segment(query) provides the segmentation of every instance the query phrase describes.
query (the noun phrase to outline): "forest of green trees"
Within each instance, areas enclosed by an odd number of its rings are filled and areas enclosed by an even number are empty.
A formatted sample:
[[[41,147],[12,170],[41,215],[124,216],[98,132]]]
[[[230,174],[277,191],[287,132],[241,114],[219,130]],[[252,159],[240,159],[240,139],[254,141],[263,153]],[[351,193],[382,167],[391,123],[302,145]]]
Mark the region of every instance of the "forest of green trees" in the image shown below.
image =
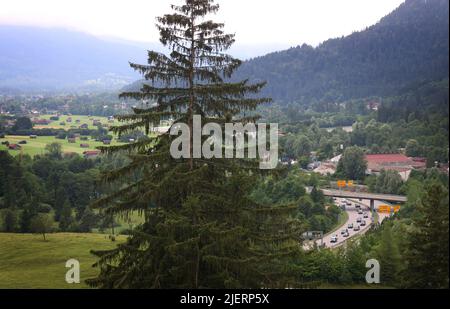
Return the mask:
[[[75,132],[98,139],[115,137],[128,143],[99,147],[103,155],[89,160],[77,154],[65,154],[58,142],[48,144],[42,154],[13,156],[7,151],[0,151],[0,232],[42,234],[45,242],[49,233],[60,232],[113,234],[119,220],[136,214],[143,221],[120,231],[127,239],[108,250],[92,248],[97,275],[84,281],[92,288],[176,288],[181,289],[370,287],[366,284],[367,260],[376,258],[381,264],[381,288],[449,288],[448,242],[449,230],[449,179],[442,167],[449,162],[448,65],[448,41],[440,24],[448,22],[448,1],[434,0],[435,6],[426,6],[424,1],[411,0],[373,27],[345,38],[328,41],[316,48],[303,46],[242,63],[226,53],[235,41],[235,35],[226,33],[223,24],[208,20],[208,15],[217,13],[219,6],[212,0],[185,0],[182,5],[172,5],[172,12],[156,19],[161,41],[170,53],[148,51],[148,64],[129,64],[147,81],[139,87],[128,87],[116,98],[111,94],[73,97],[66,107],[70,112],[85,115],[109,115],[116,112],[119,125],[82,131],[46,130],[39,131],[64,139]],[[260,170],[257,159],[208,159],[194,156],[193,115],[198,115],[203,123],[214,123],[223,130],[227,123],[277,122],[280,128],[280,162],[275,170]],[[315,245],[306,250],[303,234],[308,231],[338,233],[346,212],[320,190],[341,179],[353,180],[368,192],[404,195],[408,199],[398,212],[382,221],[376,215],[367,233],[350,239],[342,246],[330,249]],[[36,134],[29,117],[22,114],[24,109],[59,110],[62,98],[44,98],[28,104],[15,98],[5,106],[9,114],[0,118],[0,135]],[[398,172],[382,170],[378,175],[368,175],[365,154],[405,153],[408,157],[425,157],[427,168],[412,171],[407,181]],[[176,137],[169,133],[150,134],[152,126],[168,119],[189,126],[189,156],[174,159],[170,147]],[[311,172],[310,164],[328,160],[342,154],[334,175],[324,176]],[[127,102],[128,113],[124,113],[120,102]],[[409,14],[418,9],[421,13],[411,19]],[[412,44],[417,47],[414,53],[407,53]],[[210,146],[225,148],[224,142]],[[419,83],[413,76],[424,77]]]
[[[236,74],[236,78],[248,78],[256,80],[268,80],[268,85],[262,93],[284,103],[296,102],[300,104],[309,105],[315,102],[325,105],[333,102],[372,96],[388,96],[397,94],[420,78],[424,81],[430,81],[448,78],[449,70],[449,45],[448,41],[449,33],[449,3],[445,0],[424,1],[420,0],[411,0],[404,3],[392,13],[384,18],[377,24],[364,30],[345,37],[329,40],[314,48],[305,44],[288,50],[274,53],[246,61]]]

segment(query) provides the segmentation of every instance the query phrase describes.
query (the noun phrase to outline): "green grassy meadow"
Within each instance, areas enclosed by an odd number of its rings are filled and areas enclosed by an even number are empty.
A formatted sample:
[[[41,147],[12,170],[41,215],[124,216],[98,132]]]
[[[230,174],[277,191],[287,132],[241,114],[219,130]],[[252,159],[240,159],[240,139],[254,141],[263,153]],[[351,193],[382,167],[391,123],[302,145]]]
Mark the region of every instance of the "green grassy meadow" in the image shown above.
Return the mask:
[[[91,265],[96,261],[96,257],[91,254],[89,250],[102,250],[114,248],[119,243],[125,241],[126,236],[116,236],[116,243],[108,239],[108,235],[98,234],[82,234],[60,233],[47,235],[47,241],[44,241],[42,235],[0,233],[0,289],[31,288],[77,289],[84,288],[89,288],[84,282],[84,280],[97,276],[98,270]],[[65,262],[70,259],[77,259],[80,263],[80,284],[68,284],[65,280],[65,274],[69,269],[65,267]]]
[[[34,128],[37,129],[47,128],[68,130],[74,128],[80,128],[78,127],[84,124],[87,124],[89,129],[95,129],[98,127],[93,125],[93,120],[98,120],[102,124],[111,126],[121,124],[116,120],[112,121],[114,122],[109,122],[107,117],[93,116],[73,115],[67,116],[69,115],[61,115],[57,121],[53,121],[47,125],[35,125]],[[35,118],[41,119],[45,119],[50,120],[50,116],[51,117],[56,115],[42,115]],[[67,122],[68,118],[72,118],[72,122]],[[66,124],[61,125],[62,121]],[[79,123],[76,121],[79,120]]]
[[[52,143],[56,142],[62,144],[62,151],[65,153],[76,153],[81,154],[86,151],[91,150],[96,150],[96,147],[103,146],[103,143],[90,139],[87,141],[81,141],[78,137],[75,143],[71,143],[66,139],[64,140],[58,139],[53,136],[39,136],[35,139],[32,139],[28,136],[7,136],[0,140],[0,142],[8,141],[12,144],[17,144],[21,141],[25,140],[28,144],[21,145],[23,150],[10,150],[4,145],[0,145],[0,150],[8,150],[10,154],[14,156],[18,155],[22,152],[23,154],[27,154],[31,156],[40,155],[45,153],[45,146]],[[90,148],[81,148],[80,145],[81,143],[88,144]],[[120,145],[120,143],[114,139],[110,145]]]

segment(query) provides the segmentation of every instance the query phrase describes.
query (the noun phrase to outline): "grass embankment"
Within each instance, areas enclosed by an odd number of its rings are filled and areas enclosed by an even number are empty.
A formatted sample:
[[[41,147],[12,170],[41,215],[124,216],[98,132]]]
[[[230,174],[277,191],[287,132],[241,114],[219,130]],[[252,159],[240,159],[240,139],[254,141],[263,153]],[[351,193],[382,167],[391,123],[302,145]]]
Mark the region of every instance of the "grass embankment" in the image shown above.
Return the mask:
[[[0,233],[0,288],[47,288],[66,289],[89,288],[84,282],[84,280],[97,276],[98,270],[91,265],[96,261],[96,257],[91,254],[89,250],[104,250],[113,248],[119,243],[125,241],[126,236],[116,236],[116,243],[108,239],[108,235],[96,234],[73,234],[69,233],[47,234],[47,241],[44,241],[42,235]],[[80,263],[80,284],[68,284],[65,280],[65,274],[69,269],[65,267],[65,262],[70,259],[77,259]]]

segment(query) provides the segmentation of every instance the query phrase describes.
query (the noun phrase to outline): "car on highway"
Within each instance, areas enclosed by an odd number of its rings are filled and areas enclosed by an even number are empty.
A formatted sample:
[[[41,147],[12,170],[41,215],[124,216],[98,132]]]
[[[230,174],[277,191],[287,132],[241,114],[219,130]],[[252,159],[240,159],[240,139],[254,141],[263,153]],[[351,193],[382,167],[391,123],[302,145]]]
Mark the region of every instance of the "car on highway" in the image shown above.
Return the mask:
[[[359,224],[362,226],[366,226],[366,221],[364,220]]]
[[[355,233],[356,232],[361,230],[359,229],[361,229],[359,225],[356,225],[354,228]]]
[[[330,243],[337,243],[338,239],[338,236],[336,235],[332,236],[331,235]]]
[[[370,217],[369,216],[368,213],[364,213],[364,216],[362,216],[366,219]]]
[[[358,218],[357,221],[357,223],[361,223],[362,222],[362,218]]]
[[[353,229],[354,227],[355,226],[351,223],[349,224],[348,225],[348,229]]]
[[[344,238],[348,238],[350,236],[348,232],[344,233],[343,236]]]
[[[348,206],[352,206],[352,203],[350,201],[346,201],[346,205]]]
[[[362,215],[363,213],[362,209],[359,209],[358,212],[358,214]]]
[[[361,205],[357,204],[355,204],[355,208],[358,209],[362,208],[361,207]]]

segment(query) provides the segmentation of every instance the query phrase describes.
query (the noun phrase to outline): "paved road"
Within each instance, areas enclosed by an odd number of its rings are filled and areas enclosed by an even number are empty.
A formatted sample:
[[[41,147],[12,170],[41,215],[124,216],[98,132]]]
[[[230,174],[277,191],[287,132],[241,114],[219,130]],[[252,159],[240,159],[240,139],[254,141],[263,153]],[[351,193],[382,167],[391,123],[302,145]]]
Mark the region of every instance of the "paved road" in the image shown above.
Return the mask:
[[[352,202],[352,206],[347,206],[346,211],[348,215],[348,219],[343,226],[342,226],[335,232],[324,237],[323,244],[327,247],[331,248],[339,246],[344,242],[349,239],[368,230],[372,222],[372,215],[369,206],[363,206],[362,210],[369,215],[369,218],[364,219],[362,215],[358,214],[358,210],[355,206],[355,202]],[[352,229],[348,229],[348,226],[349,224],[353,224],[353,226],[360,226],[357,222],[358,217],[366,221],[366,226],[361,226],[359,231],[355,231]],[[347,229],[350,237],[344,237],[340,234],[342,229]],[[331,243],[331,237],[337,235],[338,241],[335,243]],[[345,199],[337,198],[336,201],[336,205],[340,205]]]
[[[348,199],[352,202],[352,206],[347,206],[346,211],[348,215],[348,219],[339,229],[334,232],[324,236],[323,241],[319,240],[316,241],[317,245],[321,245],[323,243],[324,246],[328,248],[332,248],[341,246],[344,242],[353,237],[357,235],[360,235],[368,231],[370,227],[373,223],[372,213],[370,211],[370,200],[363,200],[361,201]],[[352,229],[348,229],[349,224],[351,223],[355,226],[360,225],[356,222],[359,217],[366,221],[366,226],[360,227],[360,231],[355,231]],[[364,219],[363,216],[358,214],[358,210],[355,206],[355,202],[361,205],[363,211],[369,215],[369,218]],[[380,223],[390,215],[386,214],[382,214],[378,213],[379,223]],[[349,237],[343,237],[340,230],[347,229],[349,233]],[[336,198],[335,202],[338,207],[345,199],[340,198]],[[386,203],[379,201],[375,201],[375,206],[376,210],[380,205],[386,205]],[[335,243],[331,243],[331,237],[337,235],[338,241]],[[308,249],[311,247],[311,243],[304,243],[304,249]]]
[[[386,205],[390,205],[391,207],[391,204],[387,203],[384,201],[380,201],[376,200],[374,203],[375,207],[375,210],[377,210],[379,206]],[[380,224],[382,221],[390,216],[390,214],[380,213],[378,213],[379,221]],[[368,207],[370,207],[370,200],[364,200],[363,198],[363,200],[358,203],[360,203]]]

